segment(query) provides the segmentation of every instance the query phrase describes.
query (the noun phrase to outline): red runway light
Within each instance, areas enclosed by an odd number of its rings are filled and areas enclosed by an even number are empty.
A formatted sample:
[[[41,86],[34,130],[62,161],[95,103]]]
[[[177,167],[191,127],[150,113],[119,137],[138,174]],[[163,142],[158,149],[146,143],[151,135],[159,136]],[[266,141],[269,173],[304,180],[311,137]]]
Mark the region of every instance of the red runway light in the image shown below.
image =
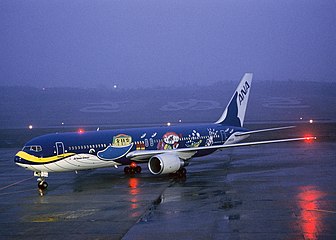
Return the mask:
[[[84,129],[80,128],[80,130],[79,128],[77,132],[80,134],[84,133],[85,132]]]

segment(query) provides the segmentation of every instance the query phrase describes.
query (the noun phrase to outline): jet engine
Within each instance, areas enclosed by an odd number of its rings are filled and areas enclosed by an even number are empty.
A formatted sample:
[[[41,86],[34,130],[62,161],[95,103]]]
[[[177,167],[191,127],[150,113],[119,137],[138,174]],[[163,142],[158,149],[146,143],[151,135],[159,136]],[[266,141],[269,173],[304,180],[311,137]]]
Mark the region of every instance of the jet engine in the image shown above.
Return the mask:
[[[174,154],[164,153],[166,154],[162,154],[156,155],[151,157],[148,163],[148,167],[151,173],[155,175],[164,174],[174,173],[176,172],[184,166],[185,166],[185,162],[178,157],[178,156]]]

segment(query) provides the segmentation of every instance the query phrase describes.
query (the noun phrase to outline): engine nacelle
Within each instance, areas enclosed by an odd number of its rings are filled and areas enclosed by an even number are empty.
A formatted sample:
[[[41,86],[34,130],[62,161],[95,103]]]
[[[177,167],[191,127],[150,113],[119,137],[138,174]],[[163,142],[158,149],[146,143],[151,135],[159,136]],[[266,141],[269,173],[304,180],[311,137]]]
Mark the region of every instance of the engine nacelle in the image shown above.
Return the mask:
[[[162,154],[156,155],[151,157],[148,163],[148,167],[151,173],[155,175],[164,174],[174,173],[184,166],[185,165],[184,161],[180,159],[177,155],[173,154],[165,153],[166,154]]]

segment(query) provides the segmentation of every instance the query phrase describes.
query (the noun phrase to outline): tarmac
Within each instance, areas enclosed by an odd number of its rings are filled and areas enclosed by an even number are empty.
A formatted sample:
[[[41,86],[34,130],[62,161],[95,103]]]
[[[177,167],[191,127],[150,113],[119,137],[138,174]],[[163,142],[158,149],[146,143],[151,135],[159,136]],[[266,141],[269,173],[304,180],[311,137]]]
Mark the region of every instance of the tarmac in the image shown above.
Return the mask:
[[[336,180],[335,141],[317,141],[312,143],[301,142],[276,144],[230,149],[204,157],[193,159],[187,169],[187,179],[179,180],[166,176],[152,176],[144,164],[142,174],[132,177],[124,175],[123,168],[115,169],[103,169],[74,173],[51,173],[48,179],[49,187],[46,192],[38,192],[36,181],[31,172],[17,167],[12,160],[18,148],[0,149],[0,239],[164,239],[336,239]]]

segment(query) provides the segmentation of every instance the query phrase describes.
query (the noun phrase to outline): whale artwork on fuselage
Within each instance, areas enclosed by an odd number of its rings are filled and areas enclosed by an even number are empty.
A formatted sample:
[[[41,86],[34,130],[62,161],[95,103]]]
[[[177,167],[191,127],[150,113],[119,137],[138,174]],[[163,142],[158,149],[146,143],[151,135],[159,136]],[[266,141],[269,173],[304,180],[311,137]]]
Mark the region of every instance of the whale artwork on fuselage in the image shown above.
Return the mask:
[[[132,148],[133,147],[132,138],[133,137],[124,134],[120,134],[118,135],[113,137],[113,143],[103,150],[99,151],[97,154],[98,158],[102,159],[103,160],[115,160],[120,158],[127,154]]]
[[[83,170],[126,165],[124,172],[130,174],[141,173],[141,168],[139,164],[146,163],[151,173],[155,175],[166,174],[174,174],[184,178],[186,174],[186,167],[192,158],[204,156],[219,150],[227,148],[303,140],[307,139],[306,137],[239,143],[250,135],[261,132],[292,128],[293,126],[264,129],[250,131],[243,126],[247,104],[251,90],[252,74],[247,72],[243,77],[220,118],[215,123],[201,124],[179,124],[175,126],[110,130],[51,134],[37,137],[26,143],[22,150],[17,153],[14,160],[17,165],[34,172],[34,175],[38,177],[38,188],[45,189],[48,185],[45,178],[52,172],[78,171]]]

